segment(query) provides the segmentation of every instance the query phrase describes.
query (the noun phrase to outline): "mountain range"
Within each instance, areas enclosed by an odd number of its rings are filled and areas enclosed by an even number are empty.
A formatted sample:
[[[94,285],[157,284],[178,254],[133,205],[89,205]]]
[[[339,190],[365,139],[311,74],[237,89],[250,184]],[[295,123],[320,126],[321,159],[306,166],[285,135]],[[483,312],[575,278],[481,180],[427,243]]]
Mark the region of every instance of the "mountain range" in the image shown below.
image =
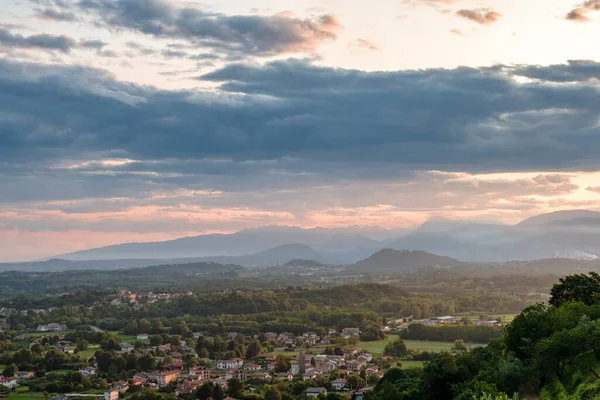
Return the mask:
[[[376,227],[324,228],[304,229],[296,227],[270,226],[244,230],[231,234],[211,234],[160,242],[140,243],[127,243],[81,251],[56,257],[51,263],[85,262],[87,268],[109,265],[122,267],[154,265],[158,262],[202,262],[211,261],[223,264],[234,264],[250,267],[281,265],[295,259],[316,261],[323,264],[353,264],[387,248],[395,250],[415,250],[432,253],[466,262],[505,262],[513,260],[528,260],[562,258],[585,260],[595,260],[600,258],[600,212],[584,210],[570,210],[534,216],[514,225],[507,225],[495,222],[487,222],[433,218],[409,232],[391,231]]]

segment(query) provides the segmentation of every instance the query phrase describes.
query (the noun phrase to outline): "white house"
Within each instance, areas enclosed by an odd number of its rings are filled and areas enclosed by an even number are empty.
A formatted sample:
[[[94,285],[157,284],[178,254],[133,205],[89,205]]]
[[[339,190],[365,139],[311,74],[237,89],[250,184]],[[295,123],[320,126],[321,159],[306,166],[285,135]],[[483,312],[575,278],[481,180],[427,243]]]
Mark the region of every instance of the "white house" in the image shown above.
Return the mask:
[[[324,394],[325,395],[327,394],[327,390],[325,388],[321,387],[309,387],[306,392],[306,398],[309,399],[314,398],[318,398],[320,394]]]
[[[148,338],[149,338],[147,334],[138,334],[136,337],[137,340],[148,340]]]
[[[218,360],[217,363],[217,369],[236,369],[243,368],[244,362],[242,359],[238,358],[237,359],[225,360]]]
[[[11,390],[15,389],[18,385],[18,378],[14,377],[8,377],[10,378],[6,378],[0,379],[0,385],[7,387]]]
[[[346,379],[337,379],[331,382],[331,386],[333,390],[339,390],[337,391],[344,389],[347,383]]]
[[[77,371],[82,375],[88,377],[96,375],[96,368],[88,366],[88,367],[81,368]]]

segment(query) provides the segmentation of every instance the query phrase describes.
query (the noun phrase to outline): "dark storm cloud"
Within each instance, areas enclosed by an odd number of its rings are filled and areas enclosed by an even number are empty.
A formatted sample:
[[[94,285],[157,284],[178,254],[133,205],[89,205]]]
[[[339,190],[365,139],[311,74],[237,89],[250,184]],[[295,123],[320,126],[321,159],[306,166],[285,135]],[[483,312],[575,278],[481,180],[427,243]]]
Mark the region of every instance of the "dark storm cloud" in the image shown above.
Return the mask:
[[[60,51],[64,53],[69,53],[71,49],[77,46],[77,42],[69,36],[63,35],[37,34],[38,35],[25,36],[18,34],[13,34],[8,30],[0,27],[0,47],[31,48],[36,48]]]
[[[597,125],[597,109],[600,93],[585,81],[596,76],[600,63],[581,62],[545,67],[512,67],[440,69],[376,73],[320,67],[296,59],[261,65],[232,65],[198,78],[220,85],[222,94],[189,91],[169,91],[123,83],[101,70],[0,61],[0,175],[2,188],[13,188],[0,196],[2,202],[37,198],[117,195],[157,188],[284,188],[344,181],[372,181],[405,177],[418,170],[466,171],[475,173],[538,170],[599,170],[600,131]],[[116,158],[138,160],[122,165],[105,165],[88,161]],[[536,83],[516,83],[514,76],[536,76]],[[559,184],[550,176],[543,186]],[[72,168],[63,166],[67,163],[85,163]]]
[[[282,14],[269,16],[251,15],[230,16],[217,13],[210,13],[194,8],[179,8],[163,0],[83,0],[78,4],[81,8],[94,14],[109,26],[131,29],[146,34],[161,37],[184,39],[196,44],[236,53],[259,55],[271,55],[300,52],[313,52],[321,44],[335,40],[339,24],[334,16],[324,15],[314,19],[301,19]]]
[[[46,8],[42,9],[37,9],[37,16],[44,19],[48,19],[58,21],[77,21],[78,19],[75,14],[69,11],[64,11],[51,8]]]

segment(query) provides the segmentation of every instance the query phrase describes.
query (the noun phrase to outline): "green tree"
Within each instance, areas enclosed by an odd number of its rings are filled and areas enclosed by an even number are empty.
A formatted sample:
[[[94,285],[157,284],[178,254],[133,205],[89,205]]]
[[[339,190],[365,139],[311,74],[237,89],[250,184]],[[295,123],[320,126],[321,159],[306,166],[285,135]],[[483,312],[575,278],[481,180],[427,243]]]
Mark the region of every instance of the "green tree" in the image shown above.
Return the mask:
[[[594,272],[590,272],[589,275],[579,274],[570,275],[560,279],[558,284],[553,285],[550,293],[551,297],[549,303],[553,306],[557,307],[569,301],[577,301],[582,302],[587,305],[592,305],[596,303],[600,295],[600,275]]]
[[[2,372],[2,375],[5,377],[13,377],[18,370],[16,365],[14,364],[10,364],[5,366]]]
[[[265,400],[282,400],[282,396],[281,393],[278,388],[274,386],[271,386],[266,390],[265,395]]]
[[[227,383],[227,392],[228,396],[235,398],[239,398],[243,395],[244,391],[244,386],[243,382],[236,378],[231,378]]]
[[[388,356],[397,357],[402,357],[406,355],[407,353],[407,348],[403,340],[399,339],[387,344],[384,349],[384,354]]]

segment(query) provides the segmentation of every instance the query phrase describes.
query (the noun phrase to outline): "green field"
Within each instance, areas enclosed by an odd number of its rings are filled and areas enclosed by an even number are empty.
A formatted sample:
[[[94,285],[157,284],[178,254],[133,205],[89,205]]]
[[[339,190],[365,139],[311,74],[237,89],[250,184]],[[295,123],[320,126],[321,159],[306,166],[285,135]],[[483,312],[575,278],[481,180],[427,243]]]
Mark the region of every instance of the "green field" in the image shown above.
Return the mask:
[[[134,343],[138,341],[144,343],[149,343],[149,339],[147,340],[141,340],[137,339],[137,335],[127,335],[117,332],[111,332],[117,335],[123,342],[132,343]]]
[[[408,340],[404,340],[406,345],[409,350],[415,350],[433,352],[451,351],[452,347],[454,346],[454,342],[429,341]],[[476,347],[472,344],[466,343],[464,344],[469,348]]]
[[[99,345],[90,345],[86,350],[82,350],[78,352],[78,355],[86,357],[93,357],[95,353],[99,348]]]
[[[433,352],[451,351],[454,344],[453,342],[427,341],[407,340],[403,340],[409,350],[413,350]],[[365,350],[374,355],[381,355],[383,352],[386,345],[390,342],[398,338],[394,335],[390,335],[382,340],[370,342],[359,342],[356,349]],[[468,348],[476,347],[473,344],[465,343]]]
[[[360,342],[356,345],[358,350],[365,350],[370,353],[376,355],[381,355],[386,345],[392,341],[397,339],[397,336],[393,335],[388,335],[386,338],[378,341],[366,342]]]
[[[44,399],[44,393],[42,392],[22,392],[16,391],[18,392],[11,393],[8,397],[8,399],[13,400],[37,400]]]
[[[65,375],[69,372],[71,372],[74,370],[66,369],[60,369],[58,370],[49,371],[46,373],[51,374]]]
[[[415,368],[421,368],[425,362],[424,361],[406,360],[401,360],[402,368],[402,369]]]

